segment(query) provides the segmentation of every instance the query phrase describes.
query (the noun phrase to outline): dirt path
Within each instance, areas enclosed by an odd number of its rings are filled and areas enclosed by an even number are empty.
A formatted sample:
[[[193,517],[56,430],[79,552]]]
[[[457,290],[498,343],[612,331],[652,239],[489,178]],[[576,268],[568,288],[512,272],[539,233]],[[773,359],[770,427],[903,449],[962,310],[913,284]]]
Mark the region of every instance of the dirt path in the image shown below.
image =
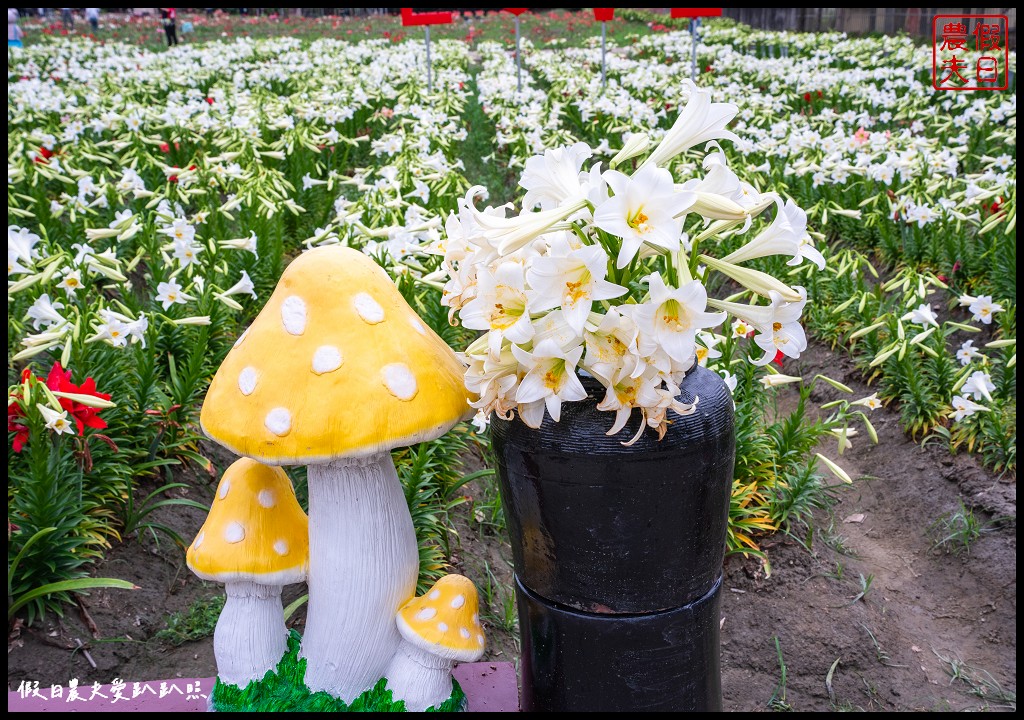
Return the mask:
[[[830,513],[816,517],[812,554],[782,534],[764,543],[774,570],[766,579],[759,561],[734,557],[727,560],[724,580],[722,650],[724,708],[731,711],[765,711],[772,699],[801,711],[852,709],[901,711],[1015,708],[1016,672],[1016,592],[1015,477],[995,478],[968,456],[953,457],[942,447],[921,448],[901,433],[896,412],[877,410],[871,417],[882,442],[873,447],[862,432],[840,459],[833,444],[821,449],[856,478]],[[210,638],[171,648],[150,638],[163,627],[167,615],[223,590],[193,578],[170,543],[135,542],[115,548],[99,572],[129,579],[144,587],[136,592],[98,591],[84,601],[101,634],[94,640],[75,610],[24,631],[9,646],[9,688],[16,690],[21,679],[66,684],[74,676],[83,682],[209,676],[215,672]],[[487,525],[489,490],[476,482],[465,489],[474,502],[459,506],[457,566],[484,588],[490,643],[487,660],[516,660],[518,653],[515,614],[510,597],[510,553],[507,543]],[[1006,515],[959,557],[935,549],[928,527],[945,513],[958,511],[961,498],[981,523]],[[805,378],[822,371],[854,388],[858,398],[869,393],[846,360],[814,345],[799,363]],[[163,518],[190,538],[202,522],[199,512],[178,509]],[[792,402],[795,389],[780,389],[780,407]],[[820,404],[838,395],[828,387],[813,397]],[[780,689],[779,649],[786,668],[785,694]],[[190,496],[207,500],[211,490],[199,484]],[[286,601],[303,593],[303,586],[291,586]],[[85,643],[89,657],[77,649],[76,639]]]
[[[1015,707],[1016,671],[1016,586],[1015,477],[995,478],[968,456],[953,457],[942,447],[923,448],[904,437],[895,412],[880,409],[870,416],[881,442],[875,447],[862,432],[840,459],[833,443],[821,451],[841,464],[855,480],[829,515],[818,513],[813,556],[787,537],[766,544],[774,571],[766,580],[757,562],[733,558],[727,562],[723,614],[723,682],[726,710],[763,711],[773,696],[797,710],[865,709],[894,711],[991,709]],[[960,498],[982,523],[997,515],[1013,518],[993,527],[959,556],[936,549],[928,527],[944,514],[960,510]],[[856,398],[869,394],[848,362],[814,345],[798,364],[805,378],[822,371],[854,388]],[[777,637],[787,675],[784,699],[778,686],[781,675]],[[825,403],[840,394],[830,388],[813,398]],[[871,580],[861,600],[853,600]],[[837,663],[828,688],[829,669]]]

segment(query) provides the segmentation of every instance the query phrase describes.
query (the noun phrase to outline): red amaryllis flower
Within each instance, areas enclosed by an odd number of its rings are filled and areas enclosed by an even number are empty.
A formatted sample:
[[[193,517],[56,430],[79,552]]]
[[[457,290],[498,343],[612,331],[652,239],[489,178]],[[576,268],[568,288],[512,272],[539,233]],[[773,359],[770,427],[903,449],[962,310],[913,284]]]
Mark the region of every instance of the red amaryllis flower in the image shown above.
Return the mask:
[[[78,387],[71,382],[71,371],[63,369],[60,363],[56,361],[47,378],[46,384],[49,389],[55,391],[85,395],[108,401],[112,395],[97,392],[93,378],[89,377]],[[61,407],[69,413],[75,420],[79,436],[83,433],[85,427],[97,429],[103,429],[107,427],[107,422],[98,416],[99,410],[66,398],[59,398]]]
[[[784,355],[781,350],[777,350],[775,357],[773,358],[772,362],[781,367],[783,366]]]
[[[804,93],[803,98],[805,102],[809,103],[813,100],[812,99],[811,93],[807,92],[808,93]]]

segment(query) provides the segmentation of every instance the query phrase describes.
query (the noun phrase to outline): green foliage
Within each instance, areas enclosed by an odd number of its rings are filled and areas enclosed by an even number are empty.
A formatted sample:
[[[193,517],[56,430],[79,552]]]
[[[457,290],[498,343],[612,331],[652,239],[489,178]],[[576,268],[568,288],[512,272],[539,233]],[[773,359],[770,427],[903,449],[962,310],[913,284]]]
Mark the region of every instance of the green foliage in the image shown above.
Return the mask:
[[[386,679],[382,678],[374,687],[347,704],[323,691],[311,693],[304,684],[306,660],[299,658],[300,636],[293,630],[289,636],[287,651],[275,670],[270,671],[260,680],[251,682],[244,688],[226,684],[217,679],[211,699],[213,709],[220,712],[405,712],[405,701],[394,701],[390,690],[386,689]],[[426,712],[455,712],[465,709],[466,696],[454,678],[452,696],[438,707],[430,708]]]
[[[213,635],[218,620],[226,601],[226,596],[221,594],[197,599],[187,609],[167,616],[165,627],[153,635],[153,639],[170,646],[177,647],[187,642],[204,639]]]
[[[957,509],[944,513],[928,526],[928,533],[934,539],[933,548],[959,556],[969,554],[972,545],[985,534],[994,531],[997,525],[997,520],[982,521],[975,514],[973,510],[969,508],[960,500]]]

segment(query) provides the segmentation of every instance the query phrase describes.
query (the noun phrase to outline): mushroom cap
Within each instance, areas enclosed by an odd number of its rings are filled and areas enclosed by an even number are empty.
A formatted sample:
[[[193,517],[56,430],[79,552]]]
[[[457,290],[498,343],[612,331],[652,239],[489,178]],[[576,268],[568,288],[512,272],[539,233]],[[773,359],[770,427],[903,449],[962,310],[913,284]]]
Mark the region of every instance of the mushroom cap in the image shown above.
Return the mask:
[[[271,467],[243,457],[233,463],[222,476],[207,519],[187,551],[186,558],[188,566],[200,578],[221,583],[245,581],[278,586],[299,582],[305,579],[308,565],[308,519],[297,501],[289,478],[281,467]]]
[[[446,659],[468,662],[478,659],[484,651],[485,639],[479,618],[477,590],[473,583],[464,576],[453,574],[441,578],[425,595],[411,599],[400,609],[396,619],[400,632],[404,639],[417,648]]]
[[[464,366],[445,342],[420,320],[383,269],[363,253],[350,248],[329,245],[302,254],[287,267],[266,306],[228,354],[211,383],[201,411],[201,424],[205,434],[234,452],[273,465],[322,463],[346,457],[361,457],[439,437],[472,412],[464,382]]]

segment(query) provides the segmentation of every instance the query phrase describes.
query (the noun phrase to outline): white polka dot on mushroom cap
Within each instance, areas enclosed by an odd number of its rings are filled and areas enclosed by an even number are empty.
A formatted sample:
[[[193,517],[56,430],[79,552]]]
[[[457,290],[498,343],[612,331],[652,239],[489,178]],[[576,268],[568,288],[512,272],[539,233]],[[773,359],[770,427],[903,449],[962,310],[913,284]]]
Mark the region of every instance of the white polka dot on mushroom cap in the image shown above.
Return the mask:
[[[353,298],[353,304],[361,319],[369,324],[377,324],[383,321],[385,318],[384,310],[376,300],[367,293],[359,292]]]
[[[194,541],[193,546],[194,549],[199,549],[203,542],[205,538],[205,533],[201,531]]]
[[[307,312],[305,302],[299,296],[290,296],[283,301],[281,308],[281,312],[282,322],[287,332],[293,335],[302,335],[305,329],[307,320]]]
[[[448,623],[439,622],[437,625],[437,629],[441,631],[442,632],[448,632]]]
[[[432,619],[436,614],[436,609],[429,607],[425,607],[415,614],[415,619],[424,621]]]
[[[257,495],[257,499],[260,505],[265,508],[272,508],[276,504],[276,500],[274,492],[268,489],[263,489]]]
[[[312,361],[312,370],[315,374],[320,375],[332,372],[340,367],[344,361],[340,351],[337,347],[329,345],[322,345],[315,352]]]
[[[469,639],[470,637],[470,632],[467,628],[463,627],[461,627],[459,633],[460,631],[460,636],[464,639]]]
[[[410,321],[411,326],[419,333],[422,335],[426,335],[427,333],[426,328],[418,318],[412,317]]]
[[[283,556],[288,554],[289,548],[287,541],[283,539],[279,539],[273,543],[273,547],[274,551],[279,555]]]
[[[248,366],[241,371],[238,377],[238,386],[243,395],[249,396],[254,391],[258,381],[258,373],[255,368]]]
[[[428,596],[431,599],[435,600],[439,598],[440,596],[440,591],[435,589],[430,592]]]
[[[226,479],[223,479],[220,486],[218,493],[219,498],[224,499],[228,493],[230,489],[230,480]]]
[[[477,635],[477,639],[478,645],[483,646],[484,644],[484,637],[481,635]]]
[[[478,614],[474,613],[472,617],[472,621],[473,625],[478,626],[479,626],[480,623]]]
[[[245,536],[245,528],[240,522],[231,522],[226,527],[224,531],[224,538],[226,542],[234,544],[242,541]]]
[[[383,383],[390,393],[402,401],[412,400],[416,396],[418,389],[416,379],[409,368],[403,363],[391,363],[383,367],[381,371]]]
[[[284,408],[274,408],[266,415],[264,423],[267,429],[279,436],[284,436],[290,431],[291,423],[291,416],[289,411]]]
[[[450,604],[452,608],[457,609],[461,607],[465,604],[465,597],[461,594],[457,594],[452,600]]]

